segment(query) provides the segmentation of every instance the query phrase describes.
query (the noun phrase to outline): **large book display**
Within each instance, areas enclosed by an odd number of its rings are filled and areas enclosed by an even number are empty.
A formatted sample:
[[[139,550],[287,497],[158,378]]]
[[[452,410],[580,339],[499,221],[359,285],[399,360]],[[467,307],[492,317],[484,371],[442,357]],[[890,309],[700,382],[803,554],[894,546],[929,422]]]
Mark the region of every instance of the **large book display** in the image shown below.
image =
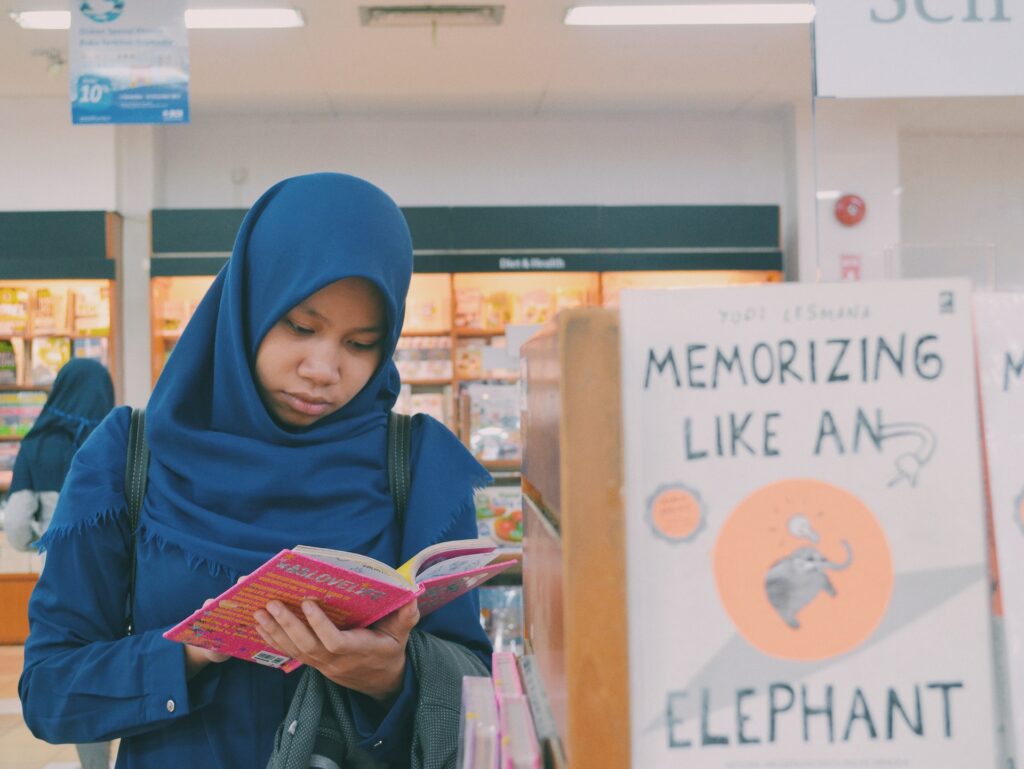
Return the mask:
[[[999,741],[986,536],[986,509],[969,285],[950,281],[623,292],[621,315],[583,310],[561,315],[552,328],[526,346],[524,605],[527,631],[571,767],[750,769],[849,766],[894,766],[929,769],[997,766]]]

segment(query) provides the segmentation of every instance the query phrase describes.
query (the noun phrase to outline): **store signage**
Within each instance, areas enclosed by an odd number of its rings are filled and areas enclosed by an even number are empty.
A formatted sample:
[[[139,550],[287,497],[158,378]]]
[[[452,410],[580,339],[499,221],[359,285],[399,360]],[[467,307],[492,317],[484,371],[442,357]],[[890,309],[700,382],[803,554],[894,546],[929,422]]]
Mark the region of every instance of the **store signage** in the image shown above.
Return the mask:
[[[990,594],[969,281],[959,279],[687,289],[682,291],[623,291],[620,303],[632,766],[645,769],[888,767],[943,769],[996,766]]]
[[[1021,63],[1021,52],[1024,48],[1024,6],[1011,0],[816,0],[815,33],[816,96],[865,98],[1024,95],[1024,67]]]
[[[545,272],[691,270],[782,270],[782,253],[776,249],[752,250],[715,251],[621,252],[550,253],[531,255],[514,254],[416,252],[414,262],[414,272]]]
[[[72,122],[76,124],[103,124],[136,123],[152,124],[185,123],[189,121],[188,88],[189,77],[187,32],[184,20],[185,0],[164,0],[160,2],[145,0],[86,0],[72,3],[69,45]]]

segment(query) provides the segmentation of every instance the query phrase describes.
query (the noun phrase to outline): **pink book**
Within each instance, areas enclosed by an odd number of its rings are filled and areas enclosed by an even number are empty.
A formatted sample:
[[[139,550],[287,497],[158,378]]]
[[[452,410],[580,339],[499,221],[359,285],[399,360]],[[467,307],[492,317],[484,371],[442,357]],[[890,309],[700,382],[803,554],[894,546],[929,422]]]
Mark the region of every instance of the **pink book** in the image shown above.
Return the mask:
[[[541,769],[542,756],[527,699],[523,694],[511,694],[498,697],[500,733],[500,769]]]
[[[492,657],[492,676],[499,707],[500,709],[502,697],[523,694],[521,681],[515,654],[511,652],[493,652]]]
[[[516,557],[497,552],[490,539],[447,541],[428,547],[397,569],[367,556],[329,549],[304,546],[284,550],[203,607],[163,634],[166,638],[291,672],[302,664],[265,643],[256,630],[255,611],[278,599],[302,619],[301,601],[315,600],[340,630],[368,626],[413,600],[418,600],[421,617],[483,583],[515,562]]]

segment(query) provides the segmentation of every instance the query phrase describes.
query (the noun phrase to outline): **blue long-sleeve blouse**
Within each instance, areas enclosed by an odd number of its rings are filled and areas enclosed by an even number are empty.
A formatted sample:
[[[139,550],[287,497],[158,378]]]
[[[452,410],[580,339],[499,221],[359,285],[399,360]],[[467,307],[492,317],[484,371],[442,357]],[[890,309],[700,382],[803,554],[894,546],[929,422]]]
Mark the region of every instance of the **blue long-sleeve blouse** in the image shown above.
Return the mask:
[[[94,515],[69,514],[63,509],[90,505],[89,499],[78,493],[73,466],[46,539],[47,561],[29,603],[30,634],[25,647],[25,667],[19,686],[25,721],[35,736],[53,743],[77,743],[122,738],[116,766],[120,769],[161,769],[185,766],[256,769],[267,763],[276,729],[284,716],[300,676],[236,659],[209,665],[190,681],[186,677],[183,645],[163,639],[160,634],[235,582],[239,574],[196,560],[175,546],[146,535],[144,518],[137,536],[138,551],[134,616],[135,635],[125,637],[125,610],[128,587],[130,534],[126,509],[96,511]],[[384,762],[404,767],[408,762],[417,685],[408,664],[403,689],[390,708],[382,709],[367,697],[349,691],[363,745]],[[420,620],[420,629],[467,646],[489,664],[490,645],[480,625],[475,590]],[[120,451],[90,456],[90,448],[104,442],[86,442],[75,461],[108,473],[123,488],[129,409],[118,409],[96,431],[107,430]],[[474,537],[477,532],[471,500],[466,500],[453,528],[436,532],[437,540]],[[397,561],[400,532],[393,525],[379,539],[367,554],[391,564]],[[414,429],[413,458],[417,451]]]

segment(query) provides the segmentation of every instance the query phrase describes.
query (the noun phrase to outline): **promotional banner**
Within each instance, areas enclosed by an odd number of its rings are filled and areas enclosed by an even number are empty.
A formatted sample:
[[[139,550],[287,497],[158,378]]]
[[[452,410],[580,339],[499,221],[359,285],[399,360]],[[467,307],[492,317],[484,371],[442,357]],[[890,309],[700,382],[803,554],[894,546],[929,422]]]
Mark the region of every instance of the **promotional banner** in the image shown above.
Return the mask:
[[[814,26],[817,97],[855,97],[862,98],[1024,95],[1024,69],[1020,58],[1024,45],[1024,7],[1015,0],[815,0],[816,12]]]
[[[184,18],[186,0],[163,0],[156,2],[141,0],[88,0],[72,3],[69,47],[72,120],[74,124],[165,123],[187,123],[189,119],[188,92],[188,41]]]
[[[899,767],[906,769],[994,767],[996,740],[984,497],[969,284],[963,279],[623,292],[621,316],[626,488],[632,766],[647,769],[789,769],[799,767]]]
[[[1003,686],[1003,722],[1007,725],[1003,747],[1008,757],[1013,757],[1024,744],[1024,599],[1024,571],[1019,567],[1024,559],[1024,470],[1021,459],[1024,455],[1024,294],[992,293],[975,296],[975,315],[978,349],[978,362],[984,417],[990,505],[998,566],[998,587],[994,630],[997,639],[1002,640],[1003,662],[1008,668],[998,679]]]

